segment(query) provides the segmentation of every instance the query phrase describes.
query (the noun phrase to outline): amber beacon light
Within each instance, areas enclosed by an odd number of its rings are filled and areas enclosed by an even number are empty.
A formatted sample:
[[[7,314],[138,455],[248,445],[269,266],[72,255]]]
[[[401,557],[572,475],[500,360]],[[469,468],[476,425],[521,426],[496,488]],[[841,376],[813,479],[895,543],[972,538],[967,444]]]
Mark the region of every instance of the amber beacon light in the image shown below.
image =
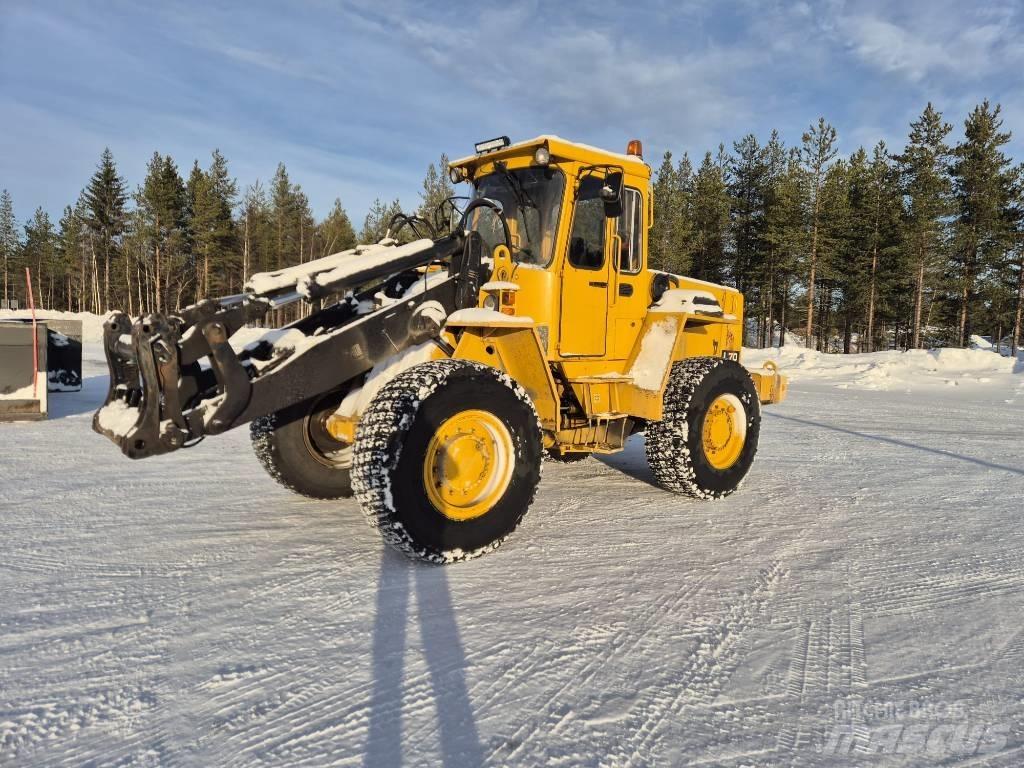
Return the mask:
[[[642,145],[641,141],[637,139],[633,139],[628,142],[627,147],[626,154],[632,156],[638,157],[642,159],[643,156]]]

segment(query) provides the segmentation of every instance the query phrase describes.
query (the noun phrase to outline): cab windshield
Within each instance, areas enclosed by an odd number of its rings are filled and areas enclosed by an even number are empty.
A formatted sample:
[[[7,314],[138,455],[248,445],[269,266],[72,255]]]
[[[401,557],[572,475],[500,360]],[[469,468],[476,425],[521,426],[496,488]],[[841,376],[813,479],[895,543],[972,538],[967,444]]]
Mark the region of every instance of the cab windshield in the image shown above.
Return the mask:
[[[500,204],[508,222],[515,249],[514,256],[520,263],[548,266],[554,255],[554,246],[565,181],[561,171],[548,167],[531,167],[513,170],[497,170],[474,181],[475,189],[474,198],[488,198]],[[477,208],[471,212],[467,225],[469,229],[477,231],[488,246],[488,252],[492,252],[494,247],[505,242],[502,226],[494,211],[486,208]]]

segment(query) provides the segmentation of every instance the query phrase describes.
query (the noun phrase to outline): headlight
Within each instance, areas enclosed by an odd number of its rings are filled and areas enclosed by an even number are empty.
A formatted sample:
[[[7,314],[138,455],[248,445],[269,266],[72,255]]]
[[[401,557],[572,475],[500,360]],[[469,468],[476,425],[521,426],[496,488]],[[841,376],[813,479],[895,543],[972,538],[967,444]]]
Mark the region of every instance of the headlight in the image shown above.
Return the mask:
[[[490,310],[496,310],[498,305],[497,299],[495,295],[490,292],[486,297],[483,302],[483,308]]]

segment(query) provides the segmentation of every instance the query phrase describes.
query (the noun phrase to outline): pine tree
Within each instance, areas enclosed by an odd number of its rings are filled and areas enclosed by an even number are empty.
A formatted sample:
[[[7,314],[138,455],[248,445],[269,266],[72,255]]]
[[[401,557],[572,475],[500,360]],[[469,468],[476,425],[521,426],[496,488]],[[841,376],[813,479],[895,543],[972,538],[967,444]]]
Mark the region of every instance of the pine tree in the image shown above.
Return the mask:
[[[805,330],[805,346],[809,348],[813,347],[813,321],[815,297],[815,286],[821,221],[821,194],[828,165],[835,157],[838,151],[835,146],[837,136],[836,130],[821,117],[816,125],[812,125],[809,130],[803,134],[801,154],[810,184],[810,249],[808,267],[807,296],[807,312]]]
[[[733,145],[734,151],[729,163],[730,217],[734,255],[732,270],[733,283],[742,293],[748,293],[754,285],[764,257],[764,242],[766,218],[766,202],[770,178],[770,170],[766,153],[753,134],[749,134]],[[756,306],[756,302],[748,301],[747,306]]]
[[[3,292],[4,306],[9,308],[11,299],[16,296],[11,286],[11,273],[17,268],[17,260],[21,245],[14,213],[12,198],[5,188],[0,195],[0,255],[2,255],[4,273],[3,280]],[[14,283],[17,284],[16,274]]]
[[[675,175],[676,213],[669,239],[669,253],[665,263],[665,270],[682,275],[689,273],[693,262],[692,246],[694,234],[693,227],[693,204],[694,174],[692,164],[687,153],[684,153],[676,167]]]
[[[237,184],[229,175],[226,161],[218,150],[213,150],[210,168],[206,172],[199,168],[198,161],[194,164],[187,186],[191,218],[190,231],[192,245],[197,261],[197,298],[207,297],[216,292],[231,292],[234,287],[232,278],[235,247],[235,226],[232,213],[237,195]],[[211,264],[213,269],[214,278],[211,285]]]
[[[314,247],[314,223],[308,200],[300,186],[291,183],[284,164],[279,164],[270,188],[270,216],[274,233],[274,269],[310,260]]]
[[[87,222],[92,233],[93,269],[97,272],[97,260],[102,266],[103,277],[102,306],[93,308],[103,312],[110,308],[110,275],[112,262],[117,255],[125,224],[125,209],[127,198],[124,181],[118,173],[110,149],[105,147],[96,171],[87,185],[84,195],[88,210]]]
[[[162,312],[179,304],[182,295],[191,279],[185,276],[186,271],[184,261],[186,240],[187,198],[185,185],[172,158],[155,152],[147,166],[147,174],[142,187],[137,193],[136,201],[141,213],[141,223],[152,255],[153,303],[157,312]],[[175,301],[171,301],[170,291],[172,287],[176,289]]]
[[[318,226],[318,237],[321,244],[320,255],[325,256],[352,248],[356,245],[356,236],[350,220],[339,199],[335,199],[333,207],[326,217]]]
[[[447,155],[442,154],[437,167],[432,163],[428,168],[420,193],[421,203],[416,215],[429,222],[434,231],[439,235],[447,232],[449,224],[444,218],[450,211],[444,203],[456,193],[448,177],[448,167],[449,161]],[[425,237],[431,233],[422,233]]]
[[[695,278],[712,282],[720,282],[724,279],[727,265],[726,252],[729,224],[729,200],[724,168],[720,161],[716,163],[709,151],[705,156],[694,178],[692,205],[693,237],[693,265],[691,273]]]
[[[778,214],[784,203],[783,186],[787,171],[789,155],[777,132],[773,130],[763,152],[765,175],[763,186],[763,216],[760,235],[763,257],[753,270],[758,281],[759,325],[758,346],[762,347],[774,344],[774,331],[776,320],[775,307],[785,255],[782,251],[775,231],[779,218]]]
[[[666,152],[653,184],[653,199],[654,221],[649,238],[648,265],[652,268],[685,275],[689,270],[692,262],[693,223],[692,214],[693,190],[693,168],[688,156],[684,154],[677,166],[673,166],[671,152]]]
[[[857,299],[857,268],[849,237],[850,219],[849,189],[850,183],[850,169],[845,160],[839,159],[826,169],[824,182],[819,193],[818,263],[817,315],[818,319],[817,350],[827,352],[836,351],[832,346],[835,315],[837,310],[847,318],[847,306],[855,307]],[[844,322],[844,351],[849,351],[851,327]]]
[[[653,186],[654,221],[649,236],[649,245],[648,262],[651,267],[666,270],[672,255],[673,241],[673,231],[680,216],[678,194],[678,178],[672,160],[672,152],[666,151],[656,174]]]
[[[24,264],[31,268],[35,284],[34,289],[36,306],[45,307],[52,303],[52,289],[57,267],[57,238],[48,214],[41,208],[37,208],[32,217],[24,226],[25,241],[22,253]]]
[[[203,242],[203,232],[208,225],[207,216],[209,212],[207,205],[210,196],[208,190],[209,184],[205,173],[200,166],[198,160],[194,160],[189,176],[185,184],[185,241],[194,281],[196,302],[209,296],[203,278],[208,275],[209,254],[204,252],[207,243]],[[206,267],[204,276],[204,262]]]
[[[879,142],[869,159],[863,148],[859,149],[850,160],[850,207],[849,254],[854,282],[851,287],[855,301],[848,306],[851,313],[858,312],[864,317],[864,340],[859,350],[870,352],[874,347],[878,309],[882,302],[890,300],[898,274],[893,262],[900,249],[900,226],[902,210],[902,199],[898,175],[888,155],[884,142]],[[854,322],[852,313],[848,322]]]
[[[294,263],[300,263],[314,258],[315,242],[315,221],[310,206],[308,198],[302,190],[301,185],[295,184],[293,188],[293,203],[294,217],[293,226],[296,231],[295,253],[298,257]]]
[[[1012,249],[1008,255],[1006,267],[1006,280],[1014,297],[1014,304],[1011,337],[1011,355],[1015,357],[1021,347],[1022,335],[1022,325],[1024,325],[1024,165],[1017,166],[1016,181],[1013,190],[1013,204],[1011,210],[1012,234]]]
[[[805,223],[805,213],[808,207],[806,200],[808,186],[798,150],[792,149],[785,155],[784,166],[777,175],[773,187],[771,204],[768,209],[765,238],[773,255],[773,287],[777,284],[778,306],[779,344],[784,345],[787,326],[787,311],[789,307],[791,292],[797,282],[798,260],[806,249],[807,235]],[[774,326],[774,311],[772,317]]]
[[[278,269],[286,265],[286,255],[290,249],[292,234],[292,222],[295,217],[293,189],[284,163],[279,163],[270,186],[270,214],[274,236],[273,248],[269,268]]]
[[[910,347],[921,348],[923,310],[925,297],[930,288],[934,270],[941,258],[945,243],[945,218],[950,211],[949,149],[944,140],[951,130],[951,125],[942,121],[942,115],[928,103],[920,118],[912,123],[907,146],[902,155],[897,156],[906,203],[905,234],[905,246],[910,252],[913,272],[914,294]]]
[[[154,307],[153,282],[154,275],[151,242],[146,212],[137,205],[128,213],[122,245],[126,274],[133,277],[127,280],[127,304],[130,315],[135,307],[139,314],[152,311]],[[136,201],[140,192],[136,191]]]
[[[369,244],[379,242],[387,235],[390,222],[396,214],[402,211],[398,200],[394,200],[390,204],[386,204],[378,198],[373,201],[364,221],[362,229],[359,236],[360,242]],[[408,237],[408,231],[406,227],[398,234]],[[392,231],[392,235],[397,234]]]
[[[88,311],[98,293],[98,276],[93,273],[94,261],[93,256],[94,252],[92,231],[89,225],[90,212],[85,196],[85,190],[81,190],[74,207],[66,207],[64,215],[59,224],[59,246],[63,259],[69,264],[71,286],[69,291],[73,296],[78,311]]]
[[[960,289],[960,304],[958,316],[958,338],[960,346],[967,346],[972,332],[972,317],[978,283],[994,272],[1010,241],[1011,228],[1010,211],[1015,172],[1008,157],[1000,150],[1011,140],[1011,133],[1002,131],[1001,108],[998,104],[993,108],[987,100],[976,107],[965,121],[965,138],[954,150],[954,161],[951,169],[956,207],[954,262]]]
[[[58,225],[57,245],[58,256],[65,279],[66,309],[73,312],[73,305],[75,294],[74,277],[81,263],[82,247],[85,240],[83,234],[84,222],[75,208],[66,205]]]
[[[241,220],[239,224],[242,243],[241,281],[244,286],[252,273],[267,268],[270,223],[269,208],[264,190],[258,180],[245,189],[241,206]]]

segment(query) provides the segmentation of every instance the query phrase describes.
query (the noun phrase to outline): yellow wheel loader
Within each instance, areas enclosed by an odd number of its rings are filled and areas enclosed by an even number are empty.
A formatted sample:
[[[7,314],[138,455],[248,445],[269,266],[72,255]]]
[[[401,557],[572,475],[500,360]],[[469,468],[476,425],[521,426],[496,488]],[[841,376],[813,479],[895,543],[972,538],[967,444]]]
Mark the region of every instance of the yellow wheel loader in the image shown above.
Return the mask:
[[[111,375],[108,396],[92,424],[132,459],[167,453],[248,422],[259,462],[286,488],[316,498],[354,497],[387,542],[416,559],[441,563],[471,558],[497,547],[515,529],[534,499],[543,460],[569,461],[622,450],[632,435],[645,431],[647,457],[656,479],[669,490],[701,498],[718,498],[734,491],[748,472],[757,449],[761,404],[782,401],[787,381],[773,368],[750,372],[740,364],[744,297],[734,289],[653,270],[647,260],[649,229],[654,218],[649,169],[635,140],[622,155],[546,136],[513,145],[504,137],[478,144],[473,155],[449,164],[452,181],[470,183],[473,195],[443,234],[435,222],[399,215],[384,241],[251,278],[240,295],[202,302],[171,315],[109,316],[105,329],[105,348]],[[232,338],[241,327],[262,320],[271,310],[305,300],[315,308],[309,316],[243,344]],[[401,244],[391,237],[407,226],[415,239]]]

